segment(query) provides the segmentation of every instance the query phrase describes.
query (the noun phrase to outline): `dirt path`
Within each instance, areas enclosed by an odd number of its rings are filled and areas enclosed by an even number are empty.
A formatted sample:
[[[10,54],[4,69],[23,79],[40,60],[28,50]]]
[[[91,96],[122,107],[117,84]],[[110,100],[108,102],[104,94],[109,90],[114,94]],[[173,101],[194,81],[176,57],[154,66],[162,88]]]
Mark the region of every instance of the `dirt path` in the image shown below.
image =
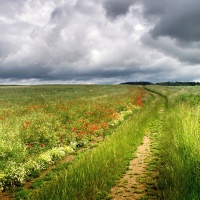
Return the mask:
[[[151,141],[149,136],[145,136],[143,140],[143,142],[138,148],[136,152],[136,156],[135,157],[130,163],[129,169],[120,180],[118,184],[111,189],[111,192],[109,196],[114,200],[120,200],[124,199],[128,200],[145,199],[150,199],[147,195],[147,191],[146,182],[148,178],[147,175],[146,171],[147,167],[147,160],[149,160],[151,154],[150,149]]]

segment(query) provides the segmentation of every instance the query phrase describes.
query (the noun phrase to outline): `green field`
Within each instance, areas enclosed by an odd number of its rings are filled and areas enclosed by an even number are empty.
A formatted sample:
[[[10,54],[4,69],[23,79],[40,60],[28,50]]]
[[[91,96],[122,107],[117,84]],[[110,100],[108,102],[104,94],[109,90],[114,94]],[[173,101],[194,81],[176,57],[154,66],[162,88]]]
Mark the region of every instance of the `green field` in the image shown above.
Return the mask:
[[[44,85],[42,86],[0,86],[0,190],[16,199],[75,199],[109,199],[108,195],[111,188],[126,170],[127,165],[133,157],[134,153],[147,131],[152,132],[152,139],[156,144],[156,150],[154,167],[159,173],[156,183],[157,192],[153,199],[175,199],[179,200],[200,199],[200,148],[199,143],[200,103],[200,93],[199,86],[187,87],[167,87],[154,85],[143,87],[124,85]],[[73,161],[68,163],[62,161],[70,155],[75,157]],[[52,166],[56,167],[45,176],[41,175]]]

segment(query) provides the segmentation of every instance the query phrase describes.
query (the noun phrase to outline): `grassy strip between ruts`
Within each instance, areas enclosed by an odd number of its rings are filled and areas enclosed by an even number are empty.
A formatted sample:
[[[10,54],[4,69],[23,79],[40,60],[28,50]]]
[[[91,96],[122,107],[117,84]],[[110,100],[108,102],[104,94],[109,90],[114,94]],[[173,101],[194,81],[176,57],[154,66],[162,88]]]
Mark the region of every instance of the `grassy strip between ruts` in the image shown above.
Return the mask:
[[[169,110],[166,116],[163,132],[161,136],[161,154],[164,159],[164,166],[161,172],[161,180],[164,188],[163,195],[163,199],[184,200],[200,200],[200,170],[199,166],[200,162],[199,147],[200,138],[199,133],[199,128],[200,106],[192,107],[186,104],[179,104]]]
[[[158,153],[162,163],[162,168],[160,168],[160,172],[158,184],[158,187],[161,192],[161,199],[172,200],[200,200],[200,162],[199,147],[200,137],[199,132],[200,120],[200,104],[199,106],[200,99],[199,90],[196,86],[196,88],[185,87],[181,88],[169,88],[159,87],[159,92],[165,94],[167,89],[169,93],[168,94],[169,104],[168,109],[162,117],[162,126],[158,128],[160,130],[158,147],[160,148]],[[153,89],[158,89],[156,88],[150,88]]]
[[[118,128],[111,136],[107,137],[103,143],[97,147],[93,149],[86,152],[72,163],[66,171],[64,171],[59,175],[54,178],[50,184],[46,184],[39,189],[33,192],[29,193],[29,199],[39,199],[37,200],[48,199],[60,200],[64,199],[66,200],[87,199],[103,199],[109,191],[114,184],[116,180],[118,180],[123,173],[125,171],[130,159],[132,158],[134,152],[141,141],[144,135],[146,126],[148,122],[152,120],[155,116],[158,110],[160,103],[163,100],[159,97],[155,95],[153,100],[148,102],[138,113],[132,116],[120,126]]]

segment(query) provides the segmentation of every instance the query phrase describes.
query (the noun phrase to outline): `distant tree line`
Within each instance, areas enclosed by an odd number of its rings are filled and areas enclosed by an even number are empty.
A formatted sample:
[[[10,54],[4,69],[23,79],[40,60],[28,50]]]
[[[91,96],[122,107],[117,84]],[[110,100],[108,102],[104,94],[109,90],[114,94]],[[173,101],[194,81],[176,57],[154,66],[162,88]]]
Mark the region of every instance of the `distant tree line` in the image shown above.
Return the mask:
[[[143,86],[147,85],[150,85],[154,83],[143,81],[139,82],[130,82],[120,83],[122,84],[135,85],[145,85]]]
[[[120,84],[136,85],[144,85],[142,86],[149,85],[154,85],[169,86],[193,86],[200,85],[200,82],[164,82],[154,83],[143,81],[139,81],[141,82],[125,82]]]
[[[200,82],[162,82],[160,83],[156,83],[156,85],[169,86],[193,86],[200,85]]]

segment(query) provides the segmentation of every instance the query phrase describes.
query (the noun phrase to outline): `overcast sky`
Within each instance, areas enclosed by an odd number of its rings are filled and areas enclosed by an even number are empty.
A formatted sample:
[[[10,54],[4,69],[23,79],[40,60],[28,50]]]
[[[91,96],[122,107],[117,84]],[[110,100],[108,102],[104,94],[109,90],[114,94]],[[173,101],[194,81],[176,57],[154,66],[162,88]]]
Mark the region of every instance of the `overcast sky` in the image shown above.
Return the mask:
[[[117,83],[129,81],[149,81],[153,82],[174,81],[200,81],[200,0],[149,0],[145,1],[133,0],[0,0],[0,84],[26,84],[49,83]]]

